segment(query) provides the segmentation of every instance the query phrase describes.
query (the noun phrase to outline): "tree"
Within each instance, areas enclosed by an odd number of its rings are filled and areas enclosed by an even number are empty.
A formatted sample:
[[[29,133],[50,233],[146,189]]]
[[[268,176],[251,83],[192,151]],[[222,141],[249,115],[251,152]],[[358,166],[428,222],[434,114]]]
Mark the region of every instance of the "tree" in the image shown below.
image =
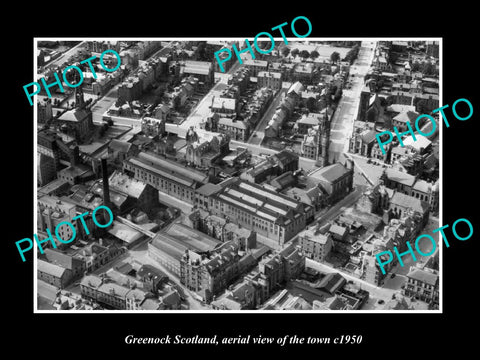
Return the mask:
[[[343,92],[341,88],[342,87],[337,87],[339,88],[335,91],[334,100],[338,102],[342,96]]]
[[[305,105],[310,112],[315,112],[317,106],[317,102],[314,97],[310,97],[306,100]]]
[[[344,60],[347,61],[351,64],[354,62],[358,55],[358,54],[360,47],[357,43],[352,49],[350,49],[346,55]]]
[[[336,51],[331,54],[330,59],[332,63],[337,63],[340,59],[340,54]]]
[[[417,102],[416,107],[416,111],[423,114],[429,112],[429,109],[428,109],[426,100],[422,99],[421,99]]]
[[[389,106],[395,103],[395,96],[389,95],[386,99],[386,105]]]
[[[315,59],[319,57],[321,55],[317,52],[319,51],[314,50],[310,53],[310,57],[315,60]]]
[[[411,69],[412,71],[417,72],[421,70],[421,66],[419,62],[418,61],[414,61],[416,62],[413,62]]]
[[[290,50],[289,48],[285,46],[285,47],[282,48],[281,51],[282,56],[286,57],[290,54]]]
[[[306,50],[303,50],[300,52],[300,56],[304,59],[306,59],[310,57],[310,53]]]
[[[434,75],[437,73],[436,66],[430,62],[428,61],[423,64],[423,66],[422,73],[425,75]]]
[[[114,124],[113,120],[111,118],[107,120],[108,127],[109,126],[113,126]]]
[[[291,50],[291,55],[294,57],[296,57],[299,53],[300,52],[297,48],[293,48],[295,49]]]

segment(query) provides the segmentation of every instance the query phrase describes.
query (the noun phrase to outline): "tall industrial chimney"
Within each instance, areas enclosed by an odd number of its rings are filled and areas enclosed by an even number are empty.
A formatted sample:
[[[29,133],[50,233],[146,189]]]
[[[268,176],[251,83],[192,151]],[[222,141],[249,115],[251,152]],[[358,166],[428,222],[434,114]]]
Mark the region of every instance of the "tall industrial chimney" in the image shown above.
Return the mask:
[[[107,164],[107,159],[102,157],[101,162],[102,166],[103,186],[103,195],[104,205],[110,208],[111,208],[110,204],[109,183],[108,173]]]

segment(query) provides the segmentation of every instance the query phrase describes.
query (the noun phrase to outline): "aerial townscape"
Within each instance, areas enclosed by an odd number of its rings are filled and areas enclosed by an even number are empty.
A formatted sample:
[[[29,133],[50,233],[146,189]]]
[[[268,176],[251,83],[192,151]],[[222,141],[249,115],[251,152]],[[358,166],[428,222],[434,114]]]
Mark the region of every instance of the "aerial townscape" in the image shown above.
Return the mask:
[[[210,310],[301,310],[320,311],[343,310],[435,310],[439,308],[439,245],[434,255],[414,259],[409,255],[389,262],[382,273],[375,255],[395,247],[404,252],[416,237],[439,227],[439,127],[427,137],[404,134],[402,144],[396,138],[381,149],[375,135],[394,128],[405,131],[419,116],[439,107],[439,41],[341,39],[325,41],[315,38],[276,42],[274,50],[267,54],[245,52],[222,63],[223,73],[213,53],[225,48],[245,49],[244,40],[140,40],[95,39],[71,41],[37,40],[37,75],[52,85],[67,67],[76,64],[83,72],[83,82],[75,87],[50,86],[51,97],[42,89],[36,96],[37,238],[47,238],[47,229],[58,229],[62,235],[72,231],[63,221],[75,225],[76,239],[70,243],[44,244],[44,252],[36,251],[37,310]],[[102,205],[109,207],[115,216],[109,227],[94,226],[92,216],[77,217]],[[120,55],[121,63],[115,72],[106,72],[98,61],[99,55],[110,48]],[[104,59],[113,69],[118,58],[111,56]],[[433,123],[425,120],[423,133],[430,133]],[[96,55],[91,67],[81,61]],[[258,44],[270,49],[269,40]],[[439,113],[433,114],[439,126]]]

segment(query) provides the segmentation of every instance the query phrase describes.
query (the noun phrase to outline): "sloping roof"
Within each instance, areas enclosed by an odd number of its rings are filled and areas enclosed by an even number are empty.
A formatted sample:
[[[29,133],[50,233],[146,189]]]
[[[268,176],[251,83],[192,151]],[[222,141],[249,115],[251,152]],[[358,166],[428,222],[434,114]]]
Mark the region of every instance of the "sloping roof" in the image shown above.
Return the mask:
[[[220,309],[233,310],[240,310],[242,309],[242,305],[238,302],[228,297],[224,297],[222,298],[217,300],[211,301],[211,305],[216,307]]]
[[[76,122],[84,120],[88,115],[87,111],[83,109],[79,109],[78,108],[67,111],[59,117],[59,120],[64,121],[69,121]]]
[[[372,130],[368,130],[360,134],[362,141],[368,144],[376,140],[376,131]]]
[[[338,273],[329,273],[322,279],[316,288],[323,290],[331,294],[333,294],[337,291],[346,283],[346,279]]]
[[[67,269],[63,267],[38,259],[37,262],[37,271],[39,271],[53,276],[59,278],[61,278],[64,274]]]
[[[159,174],[165,177],[188,186],[192,186],[195,182],[202,183],[206,183],[208,179],[208,176],[191,168],[187,167],[173,161],[150,154],[149,153],[141,152],[138,156],[129,160],[128,161],[135,165],[140,166],[143,168]]]
[[[222,125],[226,126],[233,127],[241,129],[246,129],[247,127],[247,126],[244,121],[239,120],[235,121],[232,120],[234,119],[226,118],[220,118],[218,122],[218,125]]]
[[[296,95],[300,95],[303,90],[304,92],[304,88],[301,82],[297,81],[288,89],[287,94],[293,93],[291,92],[298,94]]]
[[[151,265],[147,264],[143,264],[137,272],[137,276],[141,277],[142,278],[151,274],[151,275],[155,277],[156,276],[160,278],[164,277],[168,277],[164,272],[157,268]]]
[[[282,150],[282,151],[278,153],[273,155],[274,159],[275,158],[283,165],[287,164],[293,161],[298,161],[299,157],[299,156],[292,152],[287,150]]]
[[[181,300],[180,296],[176,290],[172,290],[172,291],[165,295],[161,298],[162,303],[168,306],[174,306],[179,304]]]
[[[127,175],[120,172],[120,171],[116,170],[112,174],[109,179],[109,184],[112,189],[136,198],[139,198],[147,186],[144,182],[131,178]]]
[[[416,198],[399,192],[395,192],[390,202],[393,206],[397,205],[404,208],[410,208],[422,214],[426,212],[429,207],[427,203],[421,200]]]
[[[419,115],[418,113],[410,111],[403,111],[401,112],[392,119],[399,122],[408,123],[406,122],[413,123],[414,123],[416,119]]]
[[[202,251],[206,251],[213,250],[221,241],[217,240],[202,232],[195,229],[189,227],[180,223],[172,223],[165,231],[169,236],[182,242],[185,246],[190,248],[194,250]]]
[[[386,170],[386,174],[389,180],[391,180],[402,184],[408,186],[412,187],[415,181],[415,176],[408,174],[409,173],[399,171],[392,168],[387,168]]]
[[[340,226],[336,224],[332,224],[330,228],[329,227],[329,232],[343,237],[347,231],[347,228]]]
[[[115,220],[113,222],[113,226],[108,229],[108,233],[125,242],[129,244],[134,242],[142,237],[143,235],[142,233],[122,223]]]
[[[414,184],[413,189],[424,193],[428,193],[432,188],[432,184],[424,180],[419,180]]]
[[[50,263],[54,263],[60,265],[65,268],[72,270],[74,266],[74,263],[78,263],[80,261],[76,259],[75,259],[71,256],[67,254],[65,254],[60,251],[48,248],[44,250],[44,251],[47,258]]]
[[[411,146],[417,150],[419,151],[419,150],[423,148],[425,149],[429,146],[430,146],[432,142],[426,137],[419,134],[417,134],[416,137],[416,141],[414,141],[412,136],[409,136],[405,139],[403,141],[404,146]]]
[[[81,285],[91,287],[96,288],[102,284],[102,279],[95,275],[92,274],[84,276],[80,282]]]
[[[322,115],[318,113],[310,113],[307,115],[303,115],[297,122],[298,124],[311,125],[318,125],[321,118]]]
[[[282,189],[295,182],[295,178],[292,173],[293,172],[289,171],[287,172],[282,174],[271,181],[270,184],[275,187],[278,188]]]
[[[336,163],[322,168],[319,170],[309,175],[316,178],[323,179],[327,181],[328,182],[334,182],[349,172],[349,171],[343,164],[339,163]]]
[[[211,183],[207,183],[196,190],[196,192],[200,194],[205,196],[209,196],[217,192],[222,188],[220,185]]]
[[[413,269],[415,270],[410,271],[407,275],[407,277],[426,283],[430,285],[434,286],[438,280],[438,275],[418,268]]]
[[[183,67],[183,72],[186,73],[196,74],[203,75],[208,75],[210,71],[212,63],[211,62],[193,61],[185,61],[185,63]]]
[[[222,109],[222,108],[231,110],[235,110],[236,108],[236,99],[228,98],[226,98],[217,96],[213,98],[212,108]]]

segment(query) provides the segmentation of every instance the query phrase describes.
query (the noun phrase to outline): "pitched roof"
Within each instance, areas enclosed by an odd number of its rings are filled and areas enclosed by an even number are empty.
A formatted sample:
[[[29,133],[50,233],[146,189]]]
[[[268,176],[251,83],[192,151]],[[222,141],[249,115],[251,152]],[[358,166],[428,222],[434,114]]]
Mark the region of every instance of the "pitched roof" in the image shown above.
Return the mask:
[[[194,185],[195,182],[200,183],[206,183],[208,179],[208,176],[191,168],[184,166],[176,162],[147,153],[141,152],[135,157],[128,160],[131,163],[170,179],[185,185],[190,186]]]
[[[37,271],[39,271],[53,276],[59,278],[61,278],[64,274],[67,269],[63,267],[38,259],[37,262]]]
[[[413,189],[424,193],[428,193],[432,188],[432,184],[424,180],[419,180],[414,184]]]
[[[416,119],[419,115],[418,113],[410,111],[403,111],[401,112],[393,118],[393,120],[405,123],[409,122],[410,123],[414,123]]]
[[[399,192],[395,192],[395,193],[390,201],[391,205],[397,205],[404,208],[410,208],[422,214],[426,212],[429,206],[426,202],[419,199]]]
[[[402,184],[411,187],[415,182],[415,176],[408,174],[409,173],[399,171],[392,168],[387,168],[386,170],[386,174],[389,180],[391,180]]]
[[[346,279],[338,273],[329,273],[324,277],[316,287],[317,288],[325,291],[331,294],[333,294],[338,290],[346,283]]]
[[[110,149],[119,151],[127,153],[132,145],[131,143],[124,141],[123,141],[116,139],[112,139],[108,146]]]
[[[426,137],[421,135],[417,134],[415,138],[416,138],[416,141],[413,140],[412,136],[409,136],[402,141],[405,147],[406,146],[411,146],[418,151],[422,149],[426,149],[429,145],[430,146],[432,142]]]
[[[246,129],[247,127],[247,126],[244,121],[239,120],[235,121],[233,119],[227,118],[220,118],[218,122],[219,125],[221,125],[238,128],[241,129]]]
[[[366,130],[361,133],[360,132],[360,137],[364,143],[370,143],[374,141],[376,141],[376,131],[372,130]]]
[[[329,232],[340,236],[344,236],[347,231],[347,228],[345,227],[340,226],[336,224],[332,224],[329,229]]]
[[[417,268],[414,269],[407,274],[407,277],[426,283],[433,286],[437,283],[438,279],[438,274],[436,274]]]
[[[337,163],[324,167],[319,170],[309,175],[317,178],[326,180],[328,182],[334,182],[349,172],[349,171],[343,164],[339,163]]]
[[[303,90],[304,92],[304,88],[301,82],[297,81],[288,89],[287,94],[293,93],[291,92],[298,94],[296,95],[300,95]]]
[[[76,108],[68,111],[63,114],[59,117],[59,120],[64,121],[69,121],[76,122],[84,120],[88,115],[87,111],[84,109],[80,109]]]

